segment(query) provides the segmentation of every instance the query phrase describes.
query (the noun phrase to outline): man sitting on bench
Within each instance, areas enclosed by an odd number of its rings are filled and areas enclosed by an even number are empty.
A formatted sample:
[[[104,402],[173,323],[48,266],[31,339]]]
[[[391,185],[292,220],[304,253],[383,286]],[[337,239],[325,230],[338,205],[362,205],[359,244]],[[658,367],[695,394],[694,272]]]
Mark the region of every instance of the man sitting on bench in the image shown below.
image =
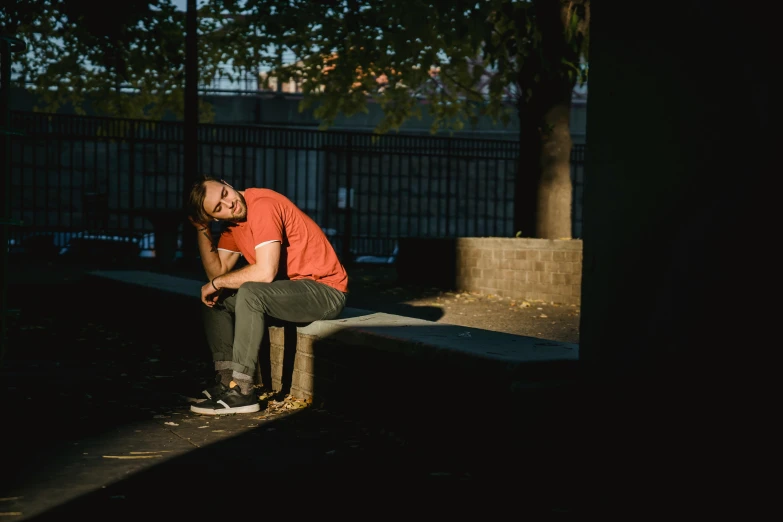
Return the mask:
[[[201,401],[191,406],[191,412],[212,415],[256,412],[261,408],[253,387],[259,348],[265,332],[266,316],[293,323],[305,323],[337,317],[344,309],[348,287],[348,275],[324,232],[313,220],[285,196],[270,189],[250,188],[238,191],[222,180],[205,177],[192,186],[189,199],[189,219],[197,230],[200,256],[208,281],[201,289],[204,326],[216,373],[215,383],[203,391]],[[212,220],[226,222],[226,227],[214,246],[209,224]],[[241,255],[245,257],[247,265],[234,269]]]

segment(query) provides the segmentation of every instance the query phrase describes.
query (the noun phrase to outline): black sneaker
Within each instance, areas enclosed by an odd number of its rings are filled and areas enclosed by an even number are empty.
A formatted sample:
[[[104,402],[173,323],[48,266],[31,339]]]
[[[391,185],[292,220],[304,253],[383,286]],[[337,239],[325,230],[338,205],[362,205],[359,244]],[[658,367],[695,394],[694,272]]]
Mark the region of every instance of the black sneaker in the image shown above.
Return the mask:
[[[250,413],[260,411],[260,405],[257,397],[254,392],[244,395],[240,392],[238,387],[229,388],[221,395],[194,405],[190,408],[192,412],[207,415],[217,415],[241,413]]]
[[[201,392],[194,397],[186,397],[186,401],[193,403],[200,403],[218,397],[227,391],[229,387],[223,384],[221,380],[220,375],[216,375],[214,383],[201,390]]]

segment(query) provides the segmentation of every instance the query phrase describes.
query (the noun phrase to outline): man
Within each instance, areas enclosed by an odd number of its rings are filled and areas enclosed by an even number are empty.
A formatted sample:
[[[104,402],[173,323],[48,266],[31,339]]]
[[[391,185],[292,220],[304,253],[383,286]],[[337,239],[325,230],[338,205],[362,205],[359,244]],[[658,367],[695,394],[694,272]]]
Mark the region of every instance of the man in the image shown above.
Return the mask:
[[[212,415],[255,412],[260,409],[253,383],[260,344],[265,333],[266,316],[293,323],[304,323],[337,317],[344,309],[348,287],[348,276],[327,237],[318,225],[285,196],[269,189],[254,188],[238,191],[224,181],[207,177],[196,183],[190,192],[189,219],[197,229],[199,250],[203,266],[209,281],[201,289],[204,325],[216,372],[215,384],[203,391],[205,400],[191,406],[191,412]],[[209,225],[212,220],[228,223],[215,247]],[[247,261],[247,265],[234,269],[241,256]]]

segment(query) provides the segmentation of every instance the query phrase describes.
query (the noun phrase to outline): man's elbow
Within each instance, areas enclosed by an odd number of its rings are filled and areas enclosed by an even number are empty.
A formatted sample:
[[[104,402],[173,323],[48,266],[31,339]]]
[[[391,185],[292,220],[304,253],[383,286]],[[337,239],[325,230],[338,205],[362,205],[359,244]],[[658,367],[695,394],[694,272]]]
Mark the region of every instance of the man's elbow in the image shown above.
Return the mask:
[[[267,269],[265,270],[257,270],[254,276],[254,281],[265,283],[269,283],[273,282],[276,278],[276,272]]]

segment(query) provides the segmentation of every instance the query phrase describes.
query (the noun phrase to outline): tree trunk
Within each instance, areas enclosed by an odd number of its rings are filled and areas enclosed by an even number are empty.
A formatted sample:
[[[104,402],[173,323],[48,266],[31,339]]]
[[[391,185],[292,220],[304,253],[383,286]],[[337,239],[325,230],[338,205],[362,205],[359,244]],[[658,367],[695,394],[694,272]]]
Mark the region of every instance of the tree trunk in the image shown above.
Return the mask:
[[[572,144],[570,132],[570,99],[569,102],[555,105],[544,114],[543,122],[546,128],[542,137],[540,162],[541,166],[541,176],[539,182],[537,196],[537,204],[536,237],[550,239],[570,239],[572,235],[572,198],[573,190],[571,176],[570,159]]]
[[[518,84],[522,95],[518,101],[518,111],[520,126],[520,156],[515,189],[514,223],[516,236],[549,239],[570,239],[572,235],[572,198],[573,190],[570,168],[572,142],[570,132],[571,97],[576,79],[562,62],[579,63],[578,47],[572,46],[574,35],[565,29],[572,16],[575,2],[562,0],[538,0],[534,2],[537,25],[540,32],[540,42],[534,53],[521,57]]]
[[[572,235],[572,199],[573,189],[570,170],[570,159],[572,142],[570,132],[570,89],[569,99],[554,102],[544,109],[533,110],[529,107],[520,107],[519,113],[520,125],[520,155],[515,189],[514,222],[515,232],[518,236],[551,239],[570,239]]]

